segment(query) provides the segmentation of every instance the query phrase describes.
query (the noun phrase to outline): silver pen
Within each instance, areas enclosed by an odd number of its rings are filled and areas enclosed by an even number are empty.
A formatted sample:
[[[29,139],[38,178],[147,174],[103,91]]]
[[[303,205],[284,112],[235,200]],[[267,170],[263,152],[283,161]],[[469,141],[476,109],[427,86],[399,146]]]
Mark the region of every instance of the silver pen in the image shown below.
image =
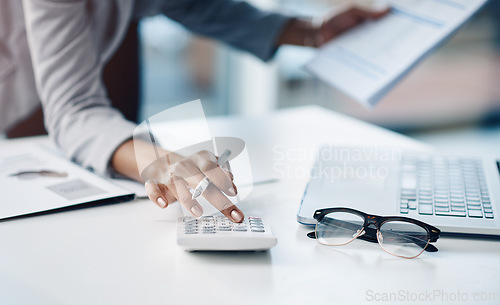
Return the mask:
[[[207,177],[206,177],[197,185],[192,194],[192,199],[195,199],[202,195],[203,193],[211,182],[211,180]],[[228,159],[232,152],[228,149],[226,149],[219,157],[217,161],[217,165],[221,166],[226,163]]]

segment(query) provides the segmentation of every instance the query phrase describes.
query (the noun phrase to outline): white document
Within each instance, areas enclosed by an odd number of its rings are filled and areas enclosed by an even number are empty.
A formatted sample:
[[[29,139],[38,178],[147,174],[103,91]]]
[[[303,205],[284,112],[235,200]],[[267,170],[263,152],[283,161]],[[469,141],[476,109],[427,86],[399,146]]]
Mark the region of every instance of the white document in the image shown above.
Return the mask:
[[[53,210],[66,207],[105,200],[118,201],[134,200],[134,194],[120,187],[109,181],[86,170],[58,155],[49,149],[38,144],[23,144],[9,147],[0,151],[0,220],[12,217]]]
[[[488,0],[393,0],[389,2],[392,9],[388,16],[376,21],[369,21],[339,37],[322,47],[315,58],[306,65],[306,69],[334,87],[360,102],[368,108],[372,107],[405,75],[422,59],[450,37],[480,8],[485,4]]]

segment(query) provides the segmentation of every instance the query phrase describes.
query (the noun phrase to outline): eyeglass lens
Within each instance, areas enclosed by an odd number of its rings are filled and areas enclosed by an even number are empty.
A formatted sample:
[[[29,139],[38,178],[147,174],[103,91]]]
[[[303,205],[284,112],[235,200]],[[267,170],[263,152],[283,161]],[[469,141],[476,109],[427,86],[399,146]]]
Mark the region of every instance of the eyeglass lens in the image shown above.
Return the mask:
[[[364,219],[361,217],[355,214],[344,212],[333,212],[324,216],[322,220],[317,223],[316,230],[316,237],[321,244],[337,246],[346,244],[357,238],[362,231],[364,223]]]
[[[429,243],[429,236],[427,230],[419,225],[408,222],[398,221],[389,221],[382,224],[377,237],[380,245],[386,251],[394,255],[407,258],[412,258],[421,254]]]

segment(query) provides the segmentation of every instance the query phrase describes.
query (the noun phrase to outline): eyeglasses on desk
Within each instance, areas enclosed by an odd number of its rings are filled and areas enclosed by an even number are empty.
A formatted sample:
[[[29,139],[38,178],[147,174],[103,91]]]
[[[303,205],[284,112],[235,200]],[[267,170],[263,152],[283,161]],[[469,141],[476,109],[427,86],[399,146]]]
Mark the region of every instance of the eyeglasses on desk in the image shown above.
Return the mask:
[[[316,239],[322,244],[330,246],[339,246],[348,244],[358,238],[370,242],[378,243],[384,251],[395,256],[409,259],[417,257],[424,252],[437,252],[438,250],[435,246],[429,243],[436,242],[440,235],[441,231],[437,228],[421,221],[406,217],[392,216],[386,217],[368,214],[354,209],[338,207],[316,210],[313,217],[317,220],[315,231],[307,234],[308,237]]]

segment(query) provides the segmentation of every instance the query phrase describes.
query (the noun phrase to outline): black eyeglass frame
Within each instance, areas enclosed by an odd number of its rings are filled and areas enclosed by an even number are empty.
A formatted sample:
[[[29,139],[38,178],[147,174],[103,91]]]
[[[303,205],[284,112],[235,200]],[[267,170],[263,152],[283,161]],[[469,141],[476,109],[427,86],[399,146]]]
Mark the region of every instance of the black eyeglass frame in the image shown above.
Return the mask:
[[[416,257],[424,251],[431,252],[436,252],[439,250],[433,245],[429,243],[436,242],[440,236],[441,231],[437,228],[433,226],[418,220],[406,217],[398,216],[381,216],[369,214],[363,212],[355,209],[342,207],[336,207],[334,208],[330,208],[320,209],[315,211],[313,217],[318,223],[323,220],[325,216],[333,212],[345,212],[357,215],[364,219],[362,230],[365,234],[357,236],[350,241],[348,243],[358,238],[366,241],[380,244],[376,235],[374,235],[372,230],[366,230],[370,225],[374,225],[378,233],[380,230],[381,226],[387,222],[396,221],[408,222],[419,226],[425,229],[428,235],[428,241],[422,252],[413,257]],[[316,233],[317,225],[315,231],[308,233],[307,236],[316,240]],[[398,255],[388,252],[382,247],[388,253],[398,256]],[[406,258],[414,258],[412,257],[403,257]]]

